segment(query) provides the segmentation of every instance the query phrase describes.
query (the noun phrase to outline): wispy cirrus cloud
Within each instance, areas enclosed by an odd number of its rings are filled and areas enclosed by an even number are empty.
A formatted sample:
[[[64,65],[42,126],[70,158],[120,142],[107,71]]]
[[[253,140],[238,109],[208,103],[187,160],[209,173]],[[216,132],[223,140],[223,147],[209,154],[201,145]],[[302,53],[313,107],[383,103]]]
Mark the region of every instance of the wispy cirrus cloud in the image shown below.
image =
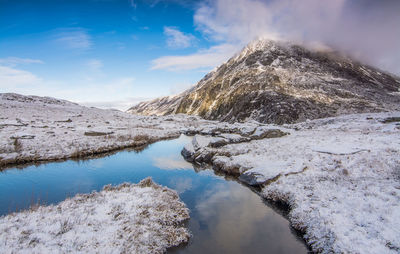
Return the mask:
[[[74,49],[86,50],[90,49],[93,45],[92,39],[88,32],[84,29],[82,28],[61,28],[63,29],[58,29],[54,36],[55,38],[55,42],[67,48]]]
[[[5,66],[1,66],[0,64],[0,87],[4,92],[4,90],[8,90],[17,89],[22,86],[33,86],[42,82],[42,79],[38,77],[32,73],[28,71],[17,69],[15,67]]]
[[[0,59],[0,88],[4,89],[4,90],[17,88],[26,85],[31,86],[42,82],[42,79],[32,73],[28,71],[22,70],[17,67],[18,65],[33,64],[43,64],[44,62],[38,59],[25,58],[13,57],[9,57]]]
[[[155,59],[151,63],[152,65],[151,70],[165,69],[171,71],[179,71],[199,69],[209,70],[227,60],[231,57],[233,53],[240,49],[239,45],[227,44],[219,44],[208,49],[204,49],[200,50],[196,53],[187,55],[165,56]]]
[[[37,59],[26,58],[12,57],[6,57],[8,58],[4,58],[0,59],[0,65],[12,66],[14,67],[21,64],[41,64],[45,63],[41,60]]]
[[[166,42],[168,47],[173,49],[186,48],[187,48],[193,45],[191,44],[197,39],[191,34],[186,34],[182,32],[176,27],[166,27],[168,26],[164,27],[164,33],[167,37],[167,38]]]
[[[103,62],[101,60],[97,59],[91,59],[86,62],[86,66],[92,71],[94,72],[98,72],[102,69],[103,65]]]

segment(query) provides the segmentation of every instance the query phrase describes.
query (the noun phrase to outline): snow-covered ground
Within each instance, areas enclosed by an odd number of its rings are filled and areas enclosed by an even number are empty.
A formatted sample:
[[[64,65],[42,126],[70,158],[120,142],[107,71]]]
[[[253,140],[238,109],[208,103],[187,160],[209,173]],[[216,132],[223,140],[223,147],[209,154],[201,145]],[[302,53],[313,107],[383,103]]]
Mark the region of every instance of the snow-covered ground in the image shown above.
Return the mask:
[[[215,169],[238,175],[240,180],[248,184],[261,186],[261,196],[277,201],[283,201],[290,205],[290,213],[289,218],[293,226],[305,233],[304,237],[314,251],[325,253],[400,253],[400,117],[400,112],[388,113],[349,115],[340,117],[315,120],[293,125],[286,125],[282,127],[257,127],[261,130],[281,131],[290,135],[273,135],[263,139],[253,140],[257,130],[252,134],[247,136],[253,141],[237,143],[219,134],[213,137],[195,136],[192,143],[187,145],[181,153],[188,159],[197,162],[208,162],[214,165]],[[236,135],[235,140],[241,139]]]
[[[108,185],[100,192],[95,192],[88,194],[78,195],[53,206],[39,207],[19,213],[14,213],[0,218],[0,253],[164,253],[167,248],[178,245],[189,240],[190,235],[187,229],[182,226],[183,221],[189,219],[189,212],[184,203],[180,201],[177,192],[153,183],[151,179],[147,178],[136,184],[125,183],[115,187]]]
[[[116,110],[108,110],[85,107],[71,102],[48,97],[26,96],[15,94],[0,94],[0,168],[15,164],[72,158],[81,158],[86,156],[118,150],[125,148],[138,148],[163,139],[176,138],[183,133],[209,133],[210,131],[225,132],[250,129],[252,130],[261,124],[255,122],[231,124],[213,121],[208,121],[195,116],[189,116],[181,114],[169,116],[138,116]]]
[[[25,96],[14,94],[0,94],[0,167],[17,163],[62,159],[74,157],[80,157],[130,147],[139,147],[163,139],[177,137],[190,126],[195,127],[202,123],[209,123],[196,117],[189,117],[181,115],[170,117],[150,117],[138,116],[114,110],[106,110],[84,107],[77,104],[52,98],[31,96]]]
[[[187,145],[182,153],[187,160],[199,163],[211,163],[215,169],[238,176],[245,184],[261,186],[260,195],[268,199],[283,201],[290,205],[290,220],[293,226],[305,233],[304,237],[314,251],[326,253],[400,253],[400,112],[350,115],[309,121],[297,124],[278,126],[261,124],[254,121],[232,124],[224,122],[206,121],[197,117],[180,115],[157,117],[137,116],[118,111],[83,107],[69,102],[48,98],[10,94],[0,94],[0,166],[11,163],[79,157],[129,147],[137,147],[162,139],[176,137],[183,133],[195,135],[192,143]]]

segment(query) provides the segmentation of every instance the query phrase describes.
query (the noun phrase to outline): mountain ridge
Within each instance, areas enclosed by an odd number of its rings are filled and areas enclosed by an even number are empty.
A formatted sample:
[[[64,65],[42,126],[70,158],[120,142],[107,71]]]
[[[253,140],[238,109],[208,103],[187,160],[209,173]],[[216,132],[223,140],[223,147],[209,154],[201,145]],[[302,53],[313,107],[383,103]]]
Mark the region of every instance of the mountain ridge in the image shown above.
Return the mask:
[[[148,102],[143,102],[129,109],[128,113],[150,115],[164,115],[182,113],[201,116],[206,119],[234,122],[252,119],[260,122],[280,124],[299,122],[308,119],[313,119],[353,113],[360,113],[399,110],[400,100],[400,78],[346,57],[335,51],[319,51],[311,50],[293,43],[260,39],[250,43],[240,52],[208,74],[193,87],[177,95],[159,98]]]

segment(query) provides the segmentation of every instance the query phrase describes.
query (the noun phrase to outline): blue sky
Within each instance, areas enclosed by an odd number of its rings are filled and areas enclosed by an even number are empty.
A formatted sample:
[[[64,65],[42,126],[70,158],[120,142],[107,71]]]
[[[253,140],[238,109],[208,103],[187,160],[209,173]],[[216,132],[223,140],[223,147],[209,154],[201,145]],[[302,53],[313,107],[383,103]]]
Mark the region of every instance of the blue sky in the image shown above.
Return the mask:
[[[193,84],[203,76],[210,68],[209,66],[188,71],[156,69],[152,61],[164,55],[190,54],[201,48],[209,48],[209,42],[201,37],[193,25],[193,7],[176,3],[153,3],[126,1],[14,1],[1,1],[0,16],[0,59],[3,59],[3,65],[14,70],[21,71],[12,83],[1,88],[5,92],[18,92],[26,94],[48,95],[80,102],[93,102],[94,105],[120,103],[125,101],[149,98],[176,93]]]
[[[296,5],[296,1],[230,0],[201,1],[185,0],[33,0],[0,0],[0,92],[13,92],[61,98],[93,106],[126,109],[138,101],[165,95],[176,94],[196,83],[209,71],[226,60],[251,40],[259,36],[275,39],[287,39],[303,41],[335,42],[337,46],[352,52],[364,59],[375,59],[375,65],[400,74],[398,63],[400,58],[398,27],[398,5],[393,1],[382,1],[380,6],[370,6],[373,1],[359,1],[362,5],[347,4],[351,0],[333,0],[329,1],[307,0],[306,9]],[[387,36],[385,45],[375,40],[361,43],[367,35],[362,32],[371,30],[380,37]],[[344,31],[340,20],[348,21],[346,16],[357,22],[348,22],[349,29]],[[378,21],[367,23],[365,19],[371,20],[371,14]],[[314,26],[315,22],[319,22],[321,29]],[[342,36],[330,37],[333,32]],[[380,9],[384,12],[370,12]],[[321,20],[321,13],[326,16]],[[354,35],[355,30],[361,33]]]

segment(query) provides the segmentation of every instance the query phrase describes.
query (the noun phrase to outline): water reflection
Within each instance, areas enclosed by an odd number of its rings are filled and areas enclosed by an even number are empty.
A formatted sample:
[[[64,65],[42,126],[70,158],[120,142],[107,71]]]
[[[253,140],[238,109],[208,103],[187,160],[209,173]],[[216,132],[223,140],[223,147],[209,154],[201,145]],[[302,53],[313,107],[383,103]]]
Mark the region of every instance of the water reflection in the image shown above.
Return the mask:
[[[181,253],[246,253],[250,252],[261,253],[303,253],[307,251],[301,241],[296,241],[296,239],[290,231],[288,222],[270,208],[264,205],[261,199],[247,188],[231,181],[227,183],[219,183],[205,191],[203,196],[199,197],[192,213],[196,215],[190,222],[190,227],[194,236],[190,245]]]
[[[87,162],[87,165],[88,169],[96,170],[98,169],[102,169],[100,168],[104,167],[104,162],[101,160],[91,160]]]
[[[93,159],[79,162],[71,161],[43,164],[39,166],[29,166],[23,170],[13,169],[7,170],[0,173],[0,215],[4,215],[17,209],[26,208],[39,200],[49,203],[57,203],[77,193],[86,193],[96,190],[100,190],[105,184],[118,184],[124,182],[137,182],[146,177],[151,176],[156,182],[169,187],[175,189],[191,211],[191,218],[188,222],[188,226],[194,236],[187,246],[170,250],[171,253],[301,253],[307,252],[306,247],[291,231],[287,220],[265,205],[258,195],[230,178],[216,175],[210,170],[193,169],[192,165],[184,161],[180,154],[181,148],[191,139],[184,136],[176,140],[164,141],[152,145],[147,149],[139,153],[131,151],[123,151],[107,157]]]
[[[193,189],[193,183],[191,178],[179,177],[172,177],[169,182],[169,186],[178,192],[178,194],[182,194],[187,191]]]
[[[191,170],[193,169],[192,164],[189,163],[181,158],[175,156],[173,157],[156,157],[152,158],[154,166],[160,168],[160,169],[169,170],[185,169],[189,169]]]

